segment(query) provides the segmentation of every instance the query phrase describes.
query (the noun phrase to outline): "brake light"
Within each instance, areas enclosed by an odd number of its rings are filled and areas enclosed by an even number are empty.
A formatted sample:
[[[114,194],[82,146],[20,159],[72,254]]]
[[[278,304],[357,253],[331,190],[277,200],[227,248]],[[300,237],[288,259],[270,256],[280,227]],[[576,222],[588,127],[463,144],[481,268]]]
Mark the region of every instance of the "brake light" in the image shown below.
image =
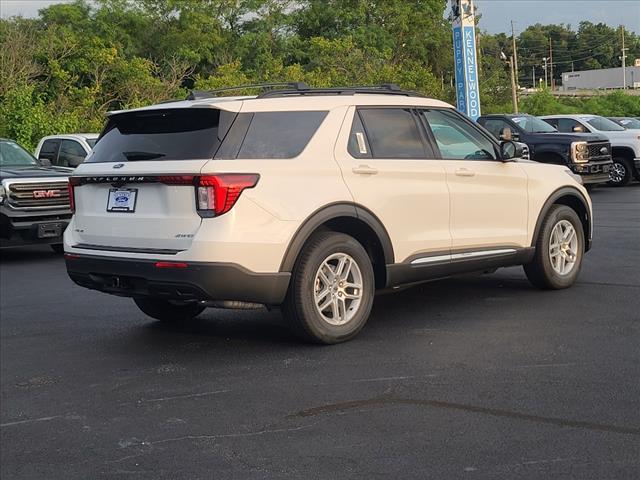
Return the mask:
[[[76,177],[70,177],[68,180],[68,195],[71,213],[74,214],[76,210],[75,199],[75,186],[79,184],[79,179]]]
[[[219,216],[229,211],[235,205],[243,190],[255,187],[259,179],[259,174],[220,174],[216,175],[207,175],[199,177],[197,181],[196,192],[197,209],[202,216]]]

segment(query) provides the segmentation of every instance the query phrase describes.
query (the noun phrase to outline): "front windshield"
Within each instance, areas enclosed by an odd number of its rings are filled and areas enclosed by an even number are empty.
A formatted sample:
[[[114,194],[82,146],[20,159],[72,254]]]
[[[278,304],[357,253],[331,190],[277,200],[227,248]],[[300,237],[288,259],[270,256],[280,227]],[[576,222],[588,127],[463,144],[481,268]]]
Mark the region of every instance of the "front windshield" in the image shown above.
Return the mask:
[[[624,131],[625,128],[606,118],[602,117],[594,117],[586,120],[591,126],[600,131]]]
[[[553,126],[544,121],[539,119],[536,117],[528,115],[522,115],[524,116],[514,117],[510,119],[519,126],[523,130],[530,133],[552,133],[557,131]]]
[[[633,118],[630,118],[626,119],[621,119],[616,122],[628,129],[632,129],[635,130],[640,129],[640,120],[638,120]]]
[[[0,140],[0,167],[11,166],[34,166],[38,164],[35,158],[15,142],[4,140]]]

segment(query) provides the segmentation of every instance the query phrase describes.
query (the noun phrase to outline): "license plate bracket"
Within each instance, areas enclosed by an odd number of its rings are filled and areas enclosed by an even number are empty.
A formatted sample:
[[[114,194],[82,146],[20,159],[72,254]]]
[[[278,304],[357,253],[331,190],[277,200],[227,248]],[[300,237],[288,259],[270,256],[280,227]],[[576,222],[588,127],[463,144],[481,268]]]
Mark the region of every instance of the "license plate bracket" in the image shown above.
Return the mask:
[[[37,238],[53,238],[62,236],[63,227],[61,223],[41,223],[37,225]]]
[[[107,205],[107,212],[130,213],[134,213],[135,211],[137,199],[138,189],[124,188],[111,188],[109,191]]]

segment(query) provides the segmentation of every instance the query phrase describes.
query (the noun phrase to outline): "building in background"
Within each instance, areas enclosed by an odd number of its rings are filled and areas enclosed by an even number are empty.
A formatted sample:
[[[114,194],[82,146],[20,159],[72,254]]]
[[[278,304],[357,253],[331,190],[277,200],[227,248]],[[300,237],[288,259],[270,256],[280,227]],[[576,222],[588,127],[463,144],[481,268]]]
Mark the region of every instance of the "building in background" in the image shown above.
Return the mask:
[[[594,70],[567,72],[562,73],[562,90],[567,91],[588,89],[592,90],[597,89],[621,89],[623,84],[623,77],[626,77],[626,88],[640,89],[640,59],[636,59],[634,66],[626,66],[626,75],[623,75],[623,67]]]

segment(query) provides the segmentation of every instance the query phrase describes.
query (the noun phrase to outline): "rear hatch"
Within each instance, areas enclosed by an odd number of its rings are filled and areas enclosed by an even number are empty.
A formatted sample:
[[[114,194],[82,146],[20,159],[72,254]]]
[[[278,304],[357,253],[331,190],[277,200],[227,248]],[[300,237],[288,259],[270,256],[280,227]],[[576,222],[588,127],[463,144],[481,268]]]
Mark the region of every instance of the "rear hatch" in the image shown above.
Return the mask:
[[[212,108],[169,108],[119,113],[111,116],[93,151],[76,171],[71,180],[76,211],[74,236],[80,243],[75,246],[99,250],[160,253],[175,253],[189,248],[202,220],[196,209],[196,197],[193,177],[197,176],[203,167],[213,156],[236,114]]]

